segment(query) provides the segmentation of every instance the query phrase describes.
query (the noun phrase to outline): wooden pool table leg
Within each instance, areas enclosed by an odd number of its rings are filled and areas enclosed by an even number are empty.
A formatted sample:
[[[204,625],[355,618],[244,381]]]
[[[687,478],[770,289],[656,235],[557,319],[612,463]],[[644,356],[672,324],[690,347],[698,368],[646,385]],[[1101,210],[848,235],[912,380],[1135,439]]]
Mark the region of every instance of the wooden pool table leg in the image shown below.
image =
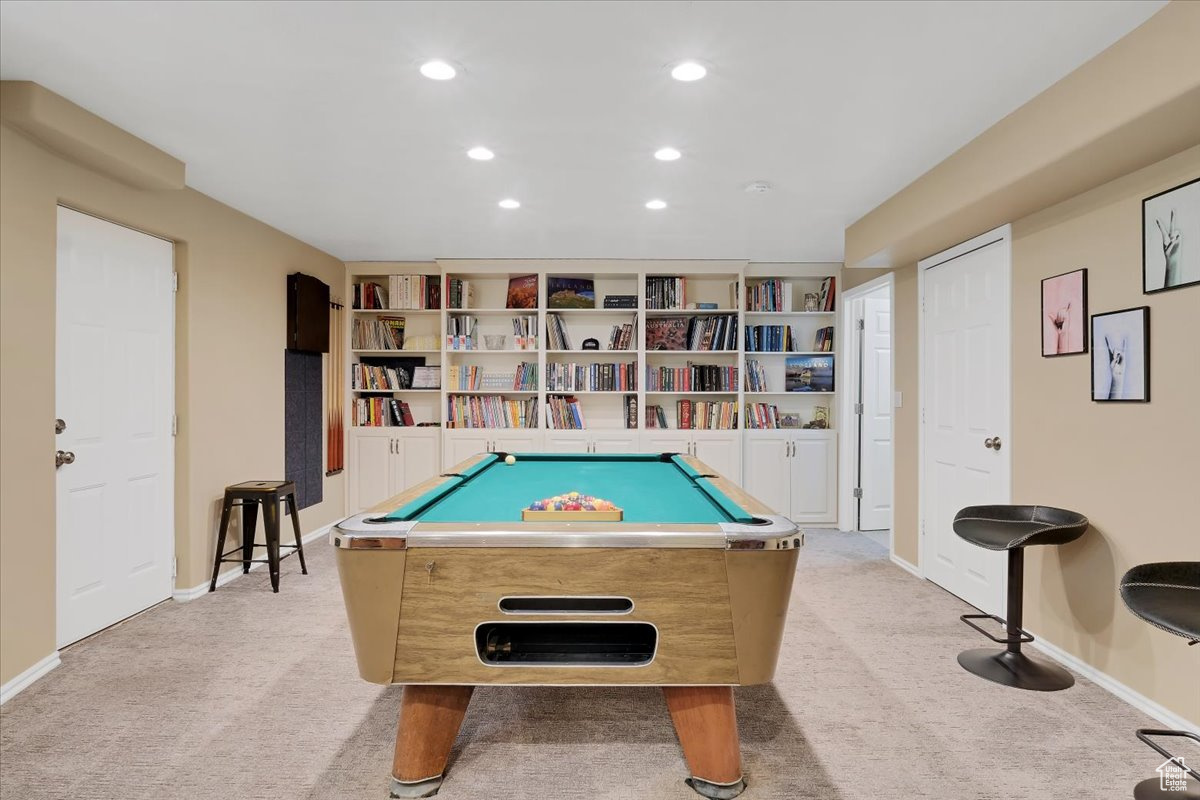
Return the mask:
[[[396,798],[417,798],[432,797],[438,791],[450,752],[466,712],[474,686],[457,686],[408,685],[404,687],[400,710],[393,765],[390,797]]]
[[[690,773],[689,785],[701,795],[716,800],[726,800],[738,796],[745,789],[740,762],[740,750],[732,688],[727,686],[687,686],[662,688]]]

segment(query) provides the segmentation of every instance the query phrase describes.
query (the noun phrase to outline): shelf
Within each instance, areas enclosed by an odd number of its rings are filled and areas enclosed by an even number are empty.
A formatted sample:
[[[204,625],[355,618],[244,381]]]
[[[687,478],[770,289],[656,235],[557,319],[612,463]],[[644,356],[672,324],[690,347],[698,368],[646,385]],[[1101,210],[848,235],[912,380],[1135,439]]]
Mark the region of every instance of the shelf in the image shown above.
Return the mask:
[[[510,316],[523,316],[536,315],[539,311],[535,309],[486,308],[471,308],[461,309],[453,308],[446,311],[451,315],[493,316],[497,315]]]
[[[351,309],[351,313],[368,315],[371,314],[382,314],[391,315],[399,313],[407,315],[440,315],[442,309]]]
[[[712,356],[717,355],[736,356],[740,352],[734,348],[729,350],[645,350],[646,356],[676,356],[680,355],[695,356]]]
[[[608,309],[600,308],[586,309],[568,308],[543,308],[540,310],[550,313],[566,315],[594,316],[607,315],[621,315],[625,316],[637,314],[639,309],[635,308]]]
[[[810,356],[835,355],[835,351],[789,351],[785,352],[775,351],[745,351],[745,355],[747,359],[763,356]]]
[[[646,391],[645,396],[679,396],[704,395],[737,396],[739,392],[733,391],[713,391],[693,390],[691,391]]]
[[[458,349],[448,348],[444,351],[439,351],[448,355],[461,354],[529,354],[536,356],[539,351],[536,349],[518,349],[508,348],[497,350],[489,350],[485,348],[465,349]]]
[[[836,311],[814,311],[810,312],[804,311],[792,311],[788,312],[780,311],[745,311],[746,316],[759,316],[776,317],[781,316],[785,317],[798,316],[831,316],[835,315]]]
[[[617,390],[553,390],[547,389],[546,394],[551,395],[562,396],[579,395],[581,394],[586,395],[590,394],[595,395],[628,395],[637,393],[637,389]]]
[[[415,389],[412,388],[408,389],[351,389],[353,393],[374,394],[385,394],[402,393],[407,394],[412,393],[419,394],[423,393],[428,394],[437,394],[443,391],[439,388],[425,388]]]
[[[356,355],[371,355],[394,356],[401,357],[407,355],[438,355],[443,351],[437,350],[382,350],[360,349],[355,349],[350,352]]]
[[[653,316],[705,315],[736,315],[739,313],[737,309],[727,308],[721,308],[717,309],[647,309],[645,313],[648,317]]]
[[[743,393],[747,399],[758,397],[780,397],[784,396],[791,397],[818,396],[828,396],[836,394],[836,392],[815,391],[807,392],[755,392],[747,391]]]
[[[523,390],[491,389],[461,390],[452,390],[446,390],[448,395],[519,395],[534,396],[539,394],[539,390]]]
[[[593,350],[571,349],[569,350],[547,350],[545,355],[550,356],[575,354],[596,355],[625,354],[629,354],[636,358],[638,350]]]

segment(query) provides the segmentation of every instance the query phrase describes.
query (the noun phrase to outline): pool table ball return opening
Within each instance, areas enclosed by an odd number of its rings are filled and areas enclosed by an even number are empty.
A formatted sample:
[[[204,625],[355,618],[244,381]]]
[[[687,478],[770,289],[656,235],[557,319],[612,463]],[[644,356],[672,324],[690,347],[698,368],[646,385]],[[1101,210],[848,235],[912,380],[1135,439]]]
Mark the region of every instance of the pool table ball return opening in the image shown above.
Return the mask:
[[[744,790],[732,687],[765,683],[774,675],[802,531],[691,456],[667,453],[644,455],[516,454],[515,464],[505,464],[506,454],[480,454],[362,514],[345,519],[330,531],[361,677],[377,684],[404,684],[390,788],[392,797],[431,797],[439,790],[450,751],[476,685],[660,685],[689,769],[689,785],[706,798],[733,798]],[[623,521],[521,520],[531,502],[570,491],[607,499],[623,509]]]

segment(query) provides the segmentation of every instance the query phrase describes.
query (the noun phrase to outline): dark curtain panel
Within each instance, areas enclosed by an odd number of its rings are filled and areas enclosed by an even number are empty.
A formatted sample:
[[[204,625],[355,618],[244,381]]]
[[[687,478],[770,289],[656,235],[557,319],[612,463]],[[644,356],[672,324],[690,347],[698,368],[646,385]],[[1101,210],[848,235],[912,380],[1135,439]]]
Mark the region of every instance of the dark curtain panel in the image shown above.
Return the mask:
[[[303,508],[320,503],[323,498],[324,463],[323,458],[323,404],[322,355],[318,353],[287,350],[285,356],[285,477],[296,485],[298,507]]]

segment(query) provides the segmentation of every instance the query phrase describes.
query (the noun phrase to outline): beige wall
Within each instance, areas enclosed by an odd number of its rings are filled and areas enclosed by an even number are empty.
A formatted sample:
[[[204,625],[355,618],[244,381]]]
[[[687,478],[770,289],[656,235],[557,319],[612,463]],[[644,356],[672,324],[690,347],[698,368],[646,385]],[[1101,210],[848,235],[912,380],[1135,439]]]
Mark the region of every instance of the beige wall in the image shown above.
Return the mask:
[[[1135,618],[1124,609],[1116,587],[1121,574],[1135,564],[1161,560],[1200,560],[1200,500],[1196,499],[1200,455],[1200,286],[1143,296],[1141,289],[1141,199],[1200,175],[1200,146],[1013,223],[1012,456],[1013,502],[1056,505],[1084,512],[1094,525],[1085,538],[1062,548],[1031,548],[1026,561],[1026,628],[1190,721],[1200,722],[1200,650]],[[1088,267],[1090,313],[1143,305],[1151,306],[1151,404],[1103,404],[1090,401],[1089,356],[1043,359],[1040,354],[1040,280],[1079,267]],[[915,565],[918,561],[918,302],[916,266],[896,270],[895,321],[896,384],[905,404],[896,413],[895,555]],[[867,282],[887,270],[848,269],[843,272],[846,289]]]
[[[342,262],[190,189],[170,191],[138,190],[61,159],[8,127],[0,126],[0,379],[0,629],[0,683],[6,682],[55,650],[55,488],[53,463],[56,205],[60,203],[176,241],[181,290],[177,299],[177,408],[181,419],[176,454],[176,549],[179,562],[178,588],[190,588],[206,581],[211,567],[219,502],[224,485],[244,480],[283,477],[283,353],[285,345],[285,275],[296,270],[315,275],[341,291],[345,281]],[[343,477],[326,479],[324,502],[300,513],[305,533],[337,519],[344,507]]]

